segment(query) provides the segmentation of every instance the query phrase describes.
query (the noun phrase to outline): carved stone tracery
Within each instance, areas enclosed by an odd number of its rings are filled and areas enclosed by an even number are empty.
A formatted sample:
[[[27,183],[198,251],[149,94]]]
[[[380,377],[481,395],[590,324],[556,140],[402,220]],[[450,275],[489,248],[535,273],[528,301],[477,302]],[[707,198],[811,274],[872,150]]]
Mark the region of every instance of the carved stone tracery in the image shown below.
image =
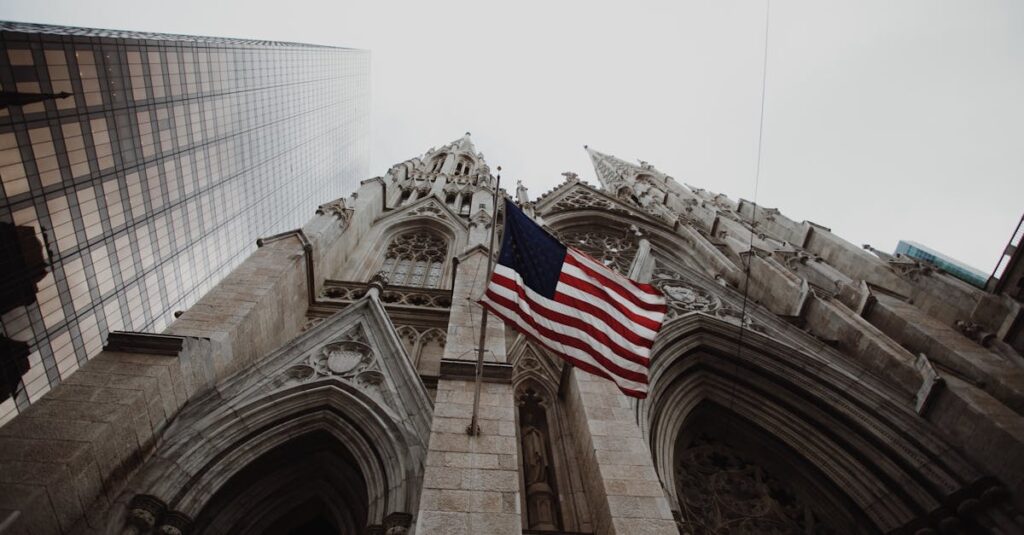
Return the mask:
[[[695,535],[751,534],[832,534],[837,532],[823,522],[821,515],[801,500],[788,485],[741,455],[726,444],[705,435],[700,435],[679,451],[675,468],[676,489],[681,511],[681,524],[685,532]]]
[[[623,274],[627,273],[638,250],[638,245],[635,234],[628,232],[618,235],[603,231],[569,231],[560,233],[561,241],[566,245],[584,252],[603,264]]]
[[[655,271],[651,284],[660,290],[665,296],[669,306],[666,318],[671,319],[689,312],[699,312],[712,313],[722,307],[722,302],[718,297],[698,287],[681,280],[679,274],[666,270],[660,269]]]
[[[322,346],[299,362],[287,368],[269,384],[269,389],[281,388],[306,383],[328,377],[335,377],[348,381],[357,386],[368,387],[376,393],[384,379],[374,352],[369,345],[361,327],[350,330],[335,340]]]
[[[386,286],[385,290],[380,294],[380,300],[387,305],[401,305],[447,309],[451,307],[451,291],[426,288],[415,288],[395,286]],[[367,293],[367,284],[337,281],[327,281],[321,296],[329,301],[353,302],[361,298]]]
[[[584,188],[578,188],[564,196],[555,203],[554,207],[554,211],[562,211],[580,209],[595,209],[626,214],[630,213],[617,205],[595,193]]]
[[[416,208],[410,212],[410,215],[417,216],[424,216],[435,217],[439,219],[446,220],[447,218],[445,211],[435,204],[431,203]]]
[[[440,284],[444,264],[449,249],[445,239],[433,233],[424,231],[410,231],[398,235],[390,241],[381,270],[387,273],[391,284],[401,286],[426,287],[433,288]]]

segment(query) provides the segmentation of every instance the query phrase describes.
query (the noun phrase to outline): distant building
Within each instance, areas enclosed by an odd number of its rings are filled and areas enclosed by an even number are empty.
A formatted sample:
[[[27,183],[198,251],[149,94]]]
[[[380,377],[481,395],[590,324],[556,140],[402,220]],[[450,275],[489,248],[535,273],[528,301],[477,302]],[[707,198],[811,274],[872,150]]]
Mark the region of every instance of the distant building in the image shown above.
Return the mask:
[[[1004,293],[1019,301],[1024,301],[1024,263],[1022,257],[1024,238],[1024,216],[1022,216],[1014,232],[1006,246],[988,283],[988,289],[994,293]]]
[[[900,240],[895,251],[896,255],[904,255],[912,258],[929,262],[954,276],[979,288],[984,288],[989,278],[987,274],[964,263],[918,243],[906,240]]]
[[[1018,224],[1005,248],[987,285],[988,290],[999,297],[1006,296],[1020,303],[1024,303],[1024,216],[1022,216]],[[1007,326],[999,330],[1002,334],[1002,339],[1019,353],[1024,355],[1024,314],[1023,307],[1018,306],[1016,316],[1012,318]]]
[[[257,238],[299,227],[323,200],[341,197],[355,190],[369,166],[369,51],[290,43],[105,30],[0,22],[0,176],[0,223],[3,227],[3,258],[0,357],[0,423],[24,409],[100,351],[110,331],[160,332],[171,322],[175,311],[188,309],[255,250]]]

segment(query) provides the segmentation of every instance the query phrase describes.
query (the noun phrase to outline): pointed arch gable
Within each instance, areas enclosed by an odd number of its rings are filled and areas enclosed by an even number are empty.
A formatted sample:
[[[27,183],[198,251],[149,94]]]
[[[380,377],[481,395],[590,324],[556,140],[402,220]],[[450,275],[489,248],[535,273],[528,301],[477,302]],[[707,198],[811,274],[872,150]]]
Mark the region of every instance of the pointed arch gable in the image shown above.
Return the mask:
[[[262,456],[298,438],[318,432],[344,448],[366,483],[368,525],[380,525],[388,515],[414,513],[418,508],[431,416],[431,401],[379,299],[373,293],[322,322],[252,367],[237,373],[218,388],[183,409],[175,423],[167,430],[151,461],[139,472],[126,493],[156,496],[174,510],[194,518],[230,479]],[[110,521],[117,522],[123,513],[117,510]]]
[[[391,220],[408,219],[414,219],[418,216],[435,216],[438,231],[446,233],[453,238],[458,237],[460,229],[468,232],[468,223],[443,202],[435,195],[427,195],[406,206],[399,207],[384,214],[377,219],[375,223],[388,221],[389,225],[394,224]]]
[[[436,235],[444,239],[447,245],[446,260],[442,267],[441,281],[450,281],[452,276],[452,268],[450,261],[468,240],[469,231],[467,222],[433,196],[429,196],[400,209],[391,211],[378,218],[369,232],[364,236],[351,257],[359,259],[355,262],[349,262],[335,277],[343,280],[362,281],[369,280],[382,266],[384,260],[380,244],[389,244],[399,235],[406,232],[425,231]]]
[[[737,347],[738,327],[716,318],[693,312],[666,327],[653,351],[650,397],[638,404],[638,420],[648,439],[657,469],[671,494],[675,486],[673,471],[676,442],[696,407],[708,402],[722,408],[744,425],[757,425],[758,431],[789,450],[792,466],[806,466],[820,486],[836,492],[833,501],[855,505],[850,515],[864,515],[880,531],[927,525],[948,516],[968,496],[977,496],[981,475],[956,454],[951,453],[935,429],[909,409],[895,394],[875,385],[861,384],[857,375],[815,356],[781,344],[752,330],[744,333],[742,349]]]
[[[579,183],[575,183],[562,190],[554,192],[538,203],[537,212],[542,215],[545,225],[557,232],[594,231],[597,227],[615,236],[634,235],[636,240],[644,239],[650,243],[653,252],[681,264],[691,266],[701,266],[702,262],[692,251],[692,247],[672,226],[640,210],[630,207],[601,191]],[[584,194],[588,200],[573,199]]]
[[[225,413],[211,425],[218,431],[216,436],[200,438],[198,444],[193,442],[187,450],[188,464],[200,466],[167,502],[180,511],[193,516],[198,515],[209,497],[239,471],[264,454],[296,437],[315,431],[326,432],[346,447],[355,459],[367,483],[370,523],[381,523],[388,513],[415,510],[414,503],[418,490],[405,485],[405,481],[415,476],[416,468],[409,463],[409,452],[413,446],[392,413],[355,387],[334,379],[324,380],[287,388]]]
[[[663,227],[664,223],[654,218],[637,207],[629,205],[601,190],[580,182],[570,182],[544,196],[536,203],[536,210],[544,216],[545,220],[550,222],[551,218],[558,218],[560,214],[564,214],[579,211],[591,212],[619,218],[627,218],[632,223],[642,226]]]

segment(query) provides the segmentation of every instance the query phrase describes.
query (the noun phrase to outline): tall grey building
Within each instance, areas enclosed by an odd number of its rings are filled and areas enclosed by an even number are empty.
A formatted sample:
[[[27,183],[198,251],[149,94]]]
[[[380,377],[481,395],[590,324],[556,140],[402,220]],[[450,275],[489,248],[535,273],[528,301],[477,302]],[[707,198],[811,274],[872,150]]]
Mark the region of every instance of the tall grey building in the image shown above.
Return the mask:
[[[104,30],[0,22],[0,87],[4,103],[0,113],[0,222],[3,226],[3,285],[0,425],[10,419],[99,352],[109,332],[119,330],[161,332],[177,311],[188,308],[254,250],[257,238],[300,226],[322,200],[346,196],[369,171],[369,51],[289,43]]]

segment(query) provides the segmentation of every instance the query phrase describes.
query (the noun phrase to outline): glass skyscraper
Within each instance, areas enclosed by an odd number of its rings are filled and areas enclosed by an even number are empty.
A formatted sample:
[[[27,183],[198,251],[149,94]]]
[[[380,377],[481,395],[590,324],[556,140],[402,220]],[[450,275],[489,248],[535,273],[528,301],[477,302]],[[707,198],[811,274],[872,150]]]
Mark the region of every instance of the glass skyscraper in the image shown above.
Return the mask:
[[[321,203],[349,194],[369,172],[370,55],[368,51],[288,43],[88,29],[0,22],[0,177],[0,224],[3,228],[2,333],[0,360],[0,423],[6,421],[75,370],[101,348],[108,333],[115,330],[160,332],[172,321],[174,311],[187,308],[254,250],[256,238],[301,226]]]

